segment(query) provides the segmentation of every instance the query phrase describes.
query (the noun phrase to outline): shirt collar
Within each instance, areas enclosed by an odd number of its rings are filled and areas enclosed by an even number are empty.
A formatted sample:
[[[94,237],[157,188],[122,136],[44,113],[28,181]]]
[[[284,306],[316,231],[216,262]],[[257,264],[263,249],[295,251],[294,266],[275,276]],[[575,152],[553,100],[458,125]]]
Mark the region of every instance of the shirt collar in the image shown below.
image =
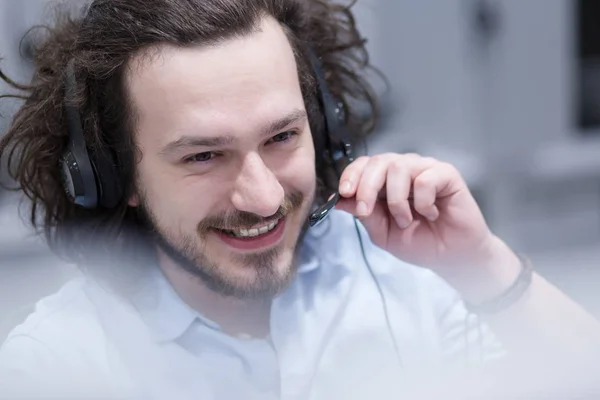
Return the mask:
[[[330,217],[321,222],[320,224],[310,228],[304,237],[300,246],[298,257],[299,266],[297,272],[301,274],[307,273],[316,269],[322,264],[321,244],[323,239],[329,232],[331,228],[332,220]]]
[[[144,322],[153,333],[157,341],[162,342],[173,341],[182,335],[200,315],[186,303],[180,297],[169,282],[158,265],[153,265],[147,281],[142,288],[132,299],[134,305],[140,314]]]

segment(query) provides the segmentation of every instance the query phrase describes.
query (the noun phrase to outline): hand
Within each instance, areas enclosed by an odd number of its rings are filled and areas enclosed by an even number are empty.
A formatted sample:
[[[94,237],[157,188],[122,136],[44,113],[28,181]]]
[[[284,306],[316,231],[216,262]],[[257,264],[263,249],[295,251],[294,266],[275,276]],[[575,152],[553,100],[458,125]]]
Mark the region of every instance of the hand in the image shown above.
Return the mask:
[[[352,213],[360,219],[375,244],[408,263],[441,271],[447,268],[472,266],[493,262],[492,258],[497,258],[496,250],[507,246],[497,246],[498,239],[491,233],[477,204],[460,174],[452,165],[413,154],[388,154],[358,158],[345,169],[341,177],[339,189],[342,198],[336,208]],[[504,253],[499,259],[507,259]]]

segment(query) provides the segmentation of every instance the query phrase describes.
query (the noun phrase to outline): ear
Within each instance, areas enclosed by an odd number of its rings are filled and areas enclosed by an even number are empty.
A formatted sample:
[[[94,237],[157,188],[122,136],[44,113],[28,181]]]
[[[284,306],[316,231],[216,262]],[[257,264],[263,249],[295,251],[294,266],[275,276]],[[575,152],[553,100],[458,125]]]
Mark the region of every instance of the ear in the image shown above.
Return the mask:
[[[130,207],[138,207],[140,204],[140,198],[138,194],[132,194],[129,198],[127,202]]]

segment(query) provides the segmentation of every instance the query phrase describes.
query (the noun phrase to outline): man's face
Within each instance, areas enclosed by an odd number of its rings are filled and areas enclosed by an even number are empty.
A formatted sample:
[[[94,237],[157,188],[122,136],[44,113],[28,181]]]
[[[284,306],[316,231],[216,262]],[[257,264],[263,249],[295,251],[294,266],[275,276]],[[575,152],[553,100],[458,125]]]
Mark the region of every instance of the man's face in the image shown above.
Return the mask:
[[[294,257],[295,249],[314,199],[316,183],[313,145],[292,49],[282,29],[275,20],[265,19],[257,32],[210,47],[204,46],[181,48],[162,46],[157,52],[133,61],[127,81],[132,101],[137,114],[136,140],[142,152],[141,162],[137,166],[137,194],[130,199],[130,205],[139,207],[156,231],[160,251],[167,255],[180,267],[201,278],[208,287],[223,294],[240,298],[272,296],[288,284],[294,273]]]

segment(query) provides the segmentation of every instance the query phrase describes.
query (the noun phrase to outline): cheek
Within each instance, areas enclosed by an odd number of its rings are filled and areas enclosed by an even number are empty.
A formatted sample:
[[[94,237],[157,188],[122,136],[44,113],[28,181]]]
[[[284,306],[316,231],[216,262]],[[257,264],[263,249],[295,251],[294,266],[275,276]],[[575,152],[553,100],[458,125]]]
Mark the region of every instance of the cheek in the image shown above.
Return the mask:
[[[176,178],[157,170],[152,173],[140,171],[140,186],[144,199],[151,211],[162,227],[168,229],[174,233],[179,231],[188,232],[194,231],[198,223],[204,219],[215,205],[219,203],[219,197],[218,188],[213,185],[209,185],[198,177]]]
[[[309,139],[305,139],[301,145],[292,155],[288,155],[283,162],[275,170],[279,180],[285,186],[299,190],[306,194],[311,192],[316,185],[315,154],[310,135],[307,135]]]
[[[295,178],[297,181],[300,189],[304,189],[304,192],[308,193],[312,193],[316,185],[316,174],[314,152],[312,145],[309,150],[301,159],[297,160],[297,164],[294,168],[296,172],[295,173]]]
[[[165,212],[172,215],[172,219],[176,219],[178,224],[184,231],[188,232],[196,229],[198,223],[207,217],[219,211],[219,207],[227,203],[225,195],[219,192],[219,189],[213,184],[208,184],[208,182],[197,177],[190,177],[175,183],[172,194],[162,194],[165,198],[164,203],[166,208]]]
[[[176,181],[170,172],[168,168],[163,167],[161,163],[151,157],[145,155],[142,160],[138,165],[137,178],[137,186],[142,192],[148,196],[160,198],[162,195],[166,195],[174,190],[174,185]]]
[[[298,165],[298,166],[295,170],[293,181],[296,187],[301,190],[306,194],[312,192],[316,185],[316,173],[313,159],[306,159],[302,161],[302,165]]]

